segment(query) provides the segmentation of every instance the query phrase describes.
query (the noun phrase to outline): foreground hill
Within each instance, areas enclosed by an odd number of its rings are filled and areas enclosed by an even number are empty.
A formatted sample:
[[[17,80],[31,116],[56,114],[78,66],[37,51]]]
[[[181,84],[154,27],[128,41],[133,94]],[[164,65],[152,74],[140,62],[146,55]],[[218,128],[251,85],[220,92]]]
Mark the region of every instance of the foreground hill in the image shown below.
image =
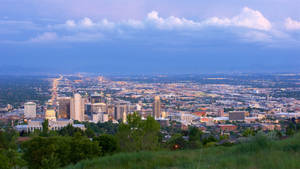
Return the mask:
[[[300,134],[294,135],[294,137],[279,141],[273,141],[263,136],[257,136],[252,138],[250,142],[244,143],[230,147],[225,147],[221,146],[196,150],[170,151],[148,152],[126,153],[122,153],[91,160],[86,160],[72,166],[66,167],[66,169],[146,169],[158,169],[167,168],[178,169],[182,168],[193,169],[227,169],[293,169],[300,168]]]

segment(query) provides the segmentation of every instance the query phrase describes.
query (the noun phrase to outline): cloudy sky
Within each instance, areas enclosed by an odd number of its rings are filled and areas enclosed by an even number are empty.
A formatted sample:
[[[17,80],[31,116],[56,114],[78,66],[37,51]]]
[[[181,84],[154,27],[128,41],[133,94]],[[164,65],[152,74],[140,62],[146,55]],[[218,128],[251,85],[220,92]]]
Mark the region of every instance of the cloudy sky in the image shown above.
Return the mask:
[[[34,70],[42,70],[62,72],[76,72],[133,73],[203,73],[230,72],[300,72],[300,0],[221,0],[141,0],[6,0],[1,0],[0,7],[0,55],[1,59],[0,66],[9,67],[36,68]]]

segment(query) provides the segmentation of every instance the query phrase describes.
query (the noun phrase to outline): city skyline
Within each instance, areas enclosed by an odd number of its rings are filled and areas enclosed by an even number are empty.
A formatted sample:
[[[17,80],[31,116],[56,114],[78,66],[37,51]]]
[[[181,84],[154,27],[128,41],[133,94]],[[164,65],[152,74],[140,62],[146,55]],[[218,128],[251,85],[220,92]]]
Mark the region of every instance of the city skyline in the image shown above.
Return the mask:
[[[62,72],[131,73],[201,73],[234,72],[299,72],[300,61],[299,57],[300,35],[300,15],[298,11],[299,5],[296,0],[286,1],[281,0],[271,1],[250,1],[236,2],[232,0],[224,2],[213,1],[209,2],[200,2],[192,0],[186,2],[176,1],[139,1],[133,0],[124,2],[119,0],[115,1],[101,1],[89,0],[84,2],[78,1],[48,1],[38,2],[31,0],[24,2],[9,1],[5,0],[0,8],[0,50],[2,54],[0,68],[1,72],[17,71],[22,72]]]
[[[192,0],[10,0],[2,0],[0,9],[0,169],[19,168],[38,169],[75,168],[113,168],[117,169],[132,168],[217,168],[271,168],[294,169],[300,165],[300,48],[300,0],[212,0],[208,1]]]

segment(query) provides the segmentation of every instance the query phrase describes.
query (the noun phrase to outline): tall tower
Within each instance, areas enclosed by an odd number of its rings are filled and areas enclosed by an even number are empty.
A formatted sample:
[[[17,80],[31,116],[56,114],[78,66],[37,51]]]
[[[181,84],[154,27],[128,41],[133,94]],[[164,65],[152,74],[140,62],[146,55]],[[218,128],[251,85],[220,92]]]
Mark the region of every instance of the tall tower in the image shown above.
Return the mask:
[[[32,102],[28,102],[24,104],[24,117],[27,118],[35,118],[36,116],[36,103]]]
[[[72,99],[71,97],[70,108],[70,118],[74,120],[83,121],[84,121],[84,100],[81,96],[81,95],[77,93],[75,94],[74,95]]]
[[[123,118],[127,116],[128,112],[128,108],[127,103],[119,102],[115,107],[115,112],[114,119],[117,120],[123,119]]]
[[[154,98],[153,107],[153,117],[156,118],[160,118],[161,116],[161,104],[160,97],[159,96],[155,96]]]
[[[59,97],[58,100],[58,111],[57,118],[60,119],[70,119],[70,102],[71,98],[69,97]]]

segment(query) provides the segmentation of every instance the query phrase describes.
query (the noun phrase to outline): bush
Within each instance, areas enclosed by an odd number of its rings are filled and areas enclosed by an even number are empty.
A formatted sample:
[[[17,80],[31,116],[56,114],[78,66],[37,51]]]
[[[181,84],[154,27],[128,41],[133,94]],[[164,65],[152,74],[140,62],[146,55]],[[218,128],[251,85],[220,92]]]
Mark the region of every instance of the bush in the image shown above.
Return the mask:
[[[187,147],[187,141],[185,140],[184,139],[181,134],[176,134],[174,135],[173,135],[167,143],[168,146],[171,150],[184,149]]]
[[[257,134],[257,135],[250,138],[249,141],[241,144],[236,147],[236,151],[244,153],[251,152],[257,152],[261,150],[263,150],[270,149],[273,144],[273,140],[272,140],[268,137],[265,135],[261,133]]]
[[[97,141],[99,145],[102,149],[102,151],[104,155],[109,154],[111,154],[117,151],[119,148],[118,142],[116,137],[112,135],[104,134],[100,136],[94,138],[93,141]]]
[[[101,149],[98,144],[93,142],[86,138],[80,137],[76,138],[68,137],[50,137],[46,138],[42,137],[36,137],[22,144],[22,148],[24,153],[23,156],[24,160],[27,161],[29,168],[35,169],[46,168],[58,168],[67,165],[71,163],[75,163],[81,160],[96,157],[101,155]]]

